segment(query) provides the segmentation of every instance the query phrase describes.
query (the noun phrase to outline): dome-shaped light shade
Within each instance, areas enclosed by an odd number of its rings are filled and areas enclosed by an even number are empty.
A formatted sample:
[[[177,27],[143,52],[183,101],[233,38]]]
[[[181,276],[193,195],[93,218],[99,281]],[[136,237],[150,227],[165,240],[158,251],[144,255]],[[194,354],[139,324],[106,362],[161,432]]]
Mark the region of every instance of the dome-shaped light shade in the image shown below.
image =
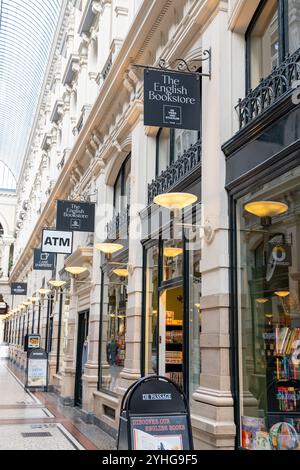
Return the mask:
[[[182,209],[194,203],[198,200],[197,196],[194,195],[189,193],[165,193],[155,197],[153,200],[154,203],[160,206],[170,209],[170,210],[174,209]]]
[[[123,247],[124,246],[120,244],[108,243],[100,243],[95,246],[98,250],[106,254],[112,254],[116,252],[121,250]]]
[[[87,268],[78,266],[72,266],[68,267],[65,267],[65,270],[73,275],[77,275],[81,274],[86,271],[87,271]]]
[[[269,299],[265,298],[256,298],[256,302],[260,304],[264,304],[264,303],[268,302]]]
[[[54,287],[57,288],[64,286],[66,283],[66,281],[53,279],[53,280],[48,281],[49,284]]]
[[[120,277],[127,277],[128,275],[128,269],[123,268],[120,268],[113,270],[113,273]]]
[[[288,296],[291,293],[288,291],[277,291],[273,292],[279,297],[283,298]]]
[[[39,293],[42,295],[46,295],[51,292],[51,290],[46,288],[41,288],[40,290],[39,288]]]
[[[30,297],[29,300],[33,303],[37,302],[38,300],[38,298],[36,297]]]
[[[26,301],[22,303],[26,306],[32,305],[31,304],[31,302],[30,301]]]
[[[283,203],[274,201],[257,201],[248,203],[244,206],[244,210],[256,216],[261,218],[266,217],[270,217],[282,214],[288,211],[288,205]]]
[[[183,249],[179,247],[168,247],[164,248],[164,256],[167,257],[177,257],[177,256],[182,254],[183,253]]]

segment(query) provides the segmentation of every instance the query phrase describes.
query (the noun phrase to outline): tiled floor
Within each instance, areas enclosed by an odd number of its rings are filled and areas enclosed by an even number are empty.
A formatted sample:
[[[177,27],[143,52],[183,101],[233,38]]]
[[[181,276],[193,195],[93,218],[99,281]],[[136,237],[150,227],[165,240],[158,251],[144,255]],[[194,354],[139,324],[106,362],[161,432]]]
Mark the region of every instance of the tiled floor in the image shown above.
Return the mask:
[[[0,450],[95,450],[100,449],[109,450],[115,448],[115,440],[95,425],[88,424],[83,421],[79,412],[75,408],[62,406],[55,395],[50,393],[31,393],[25,390],[17,370],[8,367],[8,362],[6,358],[7,352],[6,348],[0,345]]]

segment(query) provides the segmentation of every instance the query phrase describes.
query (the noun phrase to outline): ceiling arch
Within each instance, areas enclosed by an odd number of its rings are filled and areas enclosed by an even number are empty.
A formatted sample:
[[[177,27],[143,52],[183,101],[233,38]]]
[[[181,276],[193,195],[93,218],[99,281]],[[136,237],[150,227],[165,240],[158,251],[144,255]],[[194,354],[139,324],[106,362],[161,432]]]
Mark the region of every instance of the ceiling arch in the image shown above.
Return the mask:
[[[58,21],[62,0],[0,0],[0,188],[4,185],[2,170],[8,166],[12,174],[18,179],[19,174],[23,161],[41,90],[53,40]],[[10,179],[7,184],[12,184]]]

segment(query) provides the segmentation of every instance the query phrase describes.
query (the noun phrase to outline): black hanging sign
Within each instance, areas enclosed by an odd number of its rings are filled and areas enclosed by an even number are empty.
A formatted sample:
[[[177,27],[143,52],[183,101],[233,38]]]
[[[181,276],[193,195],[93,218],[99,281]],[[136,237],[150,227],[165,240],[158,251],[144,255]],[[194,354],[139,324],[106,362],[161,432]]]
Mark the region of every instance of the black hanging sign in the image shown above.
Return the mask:
[[[94,232],[95,216],[95,203],[83,202],[72,201],[64,200],[57,200],[57,222],[56,226],[57,230],[75,231],[86,232]]]
[[[198,74],[193,74],[145,69],[144,74],[144,125],[151,126],[181,129],[200,130],[200,80]]]
[[[4,302],[0,302],[0,315],[3,315],[7,314],[8,309],[8,305],[7,303],[3,301]]]
[[[23,296],[27,295],[27,283],[23,283],[13,282],[15,283],[11,283],[11,295],[23,295]]]
[[[55,254],[53,253],[42,252],[40,249],[34,249],[34,264],[33,269],[36,270],[53,270],[55,266]]]

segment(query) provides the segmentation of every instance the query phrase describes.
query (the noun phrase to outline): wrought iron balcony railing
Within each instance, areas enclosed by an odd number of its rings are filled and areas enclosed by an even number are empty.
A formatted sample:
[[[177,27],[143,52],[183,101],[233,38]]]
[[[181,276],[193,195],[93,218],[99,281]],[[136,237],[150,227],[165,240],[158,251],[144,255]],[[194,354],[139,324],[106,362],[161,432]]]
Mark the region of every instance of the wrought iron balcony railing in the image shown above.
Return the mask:
[[[123,211],[115,215],[111,221],[107,224],[107,238],[110,240],[115,240],[125,238],[127,238],[128,234],[129,222],[130,218],[129,213],[129,204],[126,209]]]
[[[259,116],[285,95],[289,94],[295,85],[300,79],[300,47],[296,52],[291,55],[287,56],[285,60],[278,67],[274,68],[271,74],[266,78],[261,80],[260,84],[255,89],[251,90],[244,99],[240,99],[238,104],[236,107],[239,117],[240,130]]]
[[[183,155],[170,165],[154,180],[148,185],[148,204],[152,203],[155,196],[169,191],[173,187],[179,183],[191,174],[201,163],[201,142],[199,139],[195,144],[191,145],[191,146],[188,150],[184,151]]]

